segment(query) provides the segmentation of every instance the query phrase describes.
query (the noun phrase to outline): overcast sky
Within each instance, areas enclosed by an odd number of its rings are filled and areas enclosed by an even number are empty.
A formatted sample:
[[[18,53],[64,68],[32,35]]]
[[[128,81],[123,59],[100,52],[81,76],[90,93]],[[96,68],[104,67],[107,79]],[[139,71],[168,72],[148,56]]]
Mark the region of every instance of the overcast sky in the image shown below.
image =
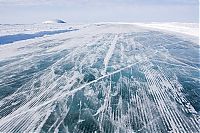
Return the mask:
[[[53,19],[62,19],[69,23],[82,23],[105,22],[198,22],[199,20],[198,16],[199,10],[199,0],[0,0],[0,23],[39,23],[46,20]]]

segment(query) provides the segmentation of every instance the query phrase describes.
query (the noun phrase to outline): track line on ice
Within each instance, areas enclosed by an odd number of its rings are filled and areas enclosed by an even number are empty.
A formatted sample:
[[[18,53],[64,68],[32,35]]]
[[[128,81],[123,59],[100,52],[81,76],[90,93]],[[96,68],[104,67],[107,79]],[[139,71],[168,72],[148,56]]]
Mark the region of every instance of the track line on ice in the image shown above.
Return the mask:
[[[112,57],[115,47],[116,43],[118,39],[118,35],[115,35],[115,36],[112,42],[111,43],[110,47],[107,53],[105,58],[104,59],[104,63],[105,67],[103,72],[102,72],[104,76],[106,73],[107,67],[111,57]]]

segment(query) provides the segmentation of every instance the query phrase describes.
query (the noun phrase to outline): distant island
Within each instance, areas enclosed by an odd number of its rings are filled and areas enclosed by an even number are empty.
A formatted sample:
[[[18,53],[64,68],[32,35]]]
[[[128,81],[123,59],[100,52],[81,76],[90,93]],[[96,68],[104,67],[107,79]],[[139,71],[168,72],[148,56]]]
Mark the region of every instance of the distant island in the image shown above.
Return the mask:
[[[54,20],[50,20],[42,22],[44,24],[50,24],[63,23],[67,23],[65,21],[58,19],[52,19]]]

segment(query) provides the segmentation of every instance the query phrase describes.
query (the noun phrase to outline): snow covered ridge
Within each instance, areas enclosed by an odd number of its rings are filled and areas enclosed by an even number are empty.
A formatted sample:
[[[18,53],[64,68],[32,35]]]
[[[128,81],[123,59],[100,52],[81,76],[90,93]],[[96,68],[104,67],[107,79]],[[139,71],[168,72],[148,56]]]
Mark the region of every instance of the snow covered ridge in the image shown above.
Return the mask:
[[[47,31],[35,32],[37,33],[31,34],[18,34],[12,35],[0,36],[0,45],[2,45],[15,42],[18,41],[26,40],[30,39],[34,39],[40,37],[42,37],[50,35],[54,35],[62,33],[74,31],[79,30],[77,29],[65,29],[63,30]]]

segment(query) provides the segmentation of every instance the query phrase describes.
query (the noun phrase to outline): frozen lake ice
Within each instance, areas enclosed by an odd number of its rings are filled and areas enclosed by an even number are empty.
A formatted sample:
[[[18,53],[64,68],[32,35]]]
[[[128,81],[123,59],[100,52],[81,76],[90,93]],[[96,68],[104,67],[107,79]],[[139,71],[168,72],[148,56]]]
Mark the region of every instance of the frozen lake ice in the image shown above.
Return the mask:
[[[199,43],[193,40],[198,40],[197,36],[193,37],[186,35],[143,27],[142,25],[126,24],[105,24],[72,25],[65,24],[43,25],[0,25],[0,46],[0,132],[37,132],[88,133],[126,133],[137,132],[141,133],[172,132],[195,133],[200,132],[200,111],[199,56]],[[28,35],[28,38],[23,39],[20,35]],[[8,40],[7,36],[11,37],[12,42]],[[12,38],[17,36],[17,40]]]

